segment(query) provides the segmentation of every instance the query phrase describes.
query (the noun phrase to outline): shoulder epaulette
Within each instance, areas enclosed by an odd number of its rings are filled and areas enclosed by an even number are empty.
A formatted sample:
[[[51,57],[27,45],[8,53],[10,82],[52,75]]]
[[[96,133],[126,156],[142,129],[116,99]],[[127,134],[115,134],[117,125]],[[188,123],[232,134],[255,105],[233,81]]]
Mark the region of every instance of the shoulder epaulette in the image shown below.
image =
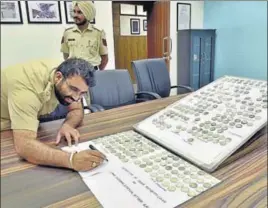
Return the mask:
[[[74,28],[74,26],[72,27],[70,27],[64,30],[66,31],[70,30]]]
[[[92,27],[100,32],[103,30],[99,28],[98,28],[94,25]]]

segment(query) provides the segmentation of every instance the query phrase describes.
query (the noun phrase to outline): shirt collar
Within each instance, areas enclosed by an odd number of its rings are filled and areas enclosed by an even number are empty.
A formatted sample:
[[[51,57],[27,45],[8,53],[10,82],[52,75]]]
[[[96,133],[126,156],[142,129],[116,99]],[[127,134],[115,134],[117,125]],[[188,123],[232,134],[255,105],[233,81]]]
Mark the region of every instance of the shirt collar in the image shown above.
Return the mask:
[[[93,29],[93,25],[89,23],[88,26],[85,31],[87,30],[92,31]],[[81,32],[76,24],[73,29],[74,33],[76,31]]]

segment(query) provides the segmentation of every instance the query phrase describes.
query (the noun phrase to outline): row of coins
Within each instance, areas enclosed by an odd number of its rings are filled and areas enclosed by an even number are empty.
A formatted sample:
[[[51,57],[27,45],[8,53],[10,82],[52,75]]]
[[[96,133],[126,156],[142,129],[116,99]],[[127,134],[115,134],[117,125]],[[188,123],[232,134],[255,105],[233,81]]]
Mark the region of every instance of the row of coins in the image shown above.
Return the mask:
[[[224,127],[222,127],[216,131],[215,132],[208,130],[207,131],[207,126],[200,128],[196,126],[193,126],[193,127],[186,130],[186,127],[185,127],[178,125],[177,124],[176,129],[172,130],[173,133],[180,135],[181,131],[185,131],[188,133],[188,137],[185,137],[181,138],[184,142],[189,143],[191,143],[195,141],[195,139],[197,139],[207,143],[220,144],[218,145],[224,146],[230,143],[233,140],[229,137],[225,137],[222,133],[225,131]],[[211,128],[215,128],[215,129],[217,128],[213,127]]]
[[[122,162],[127,162],[135,159],[138,157],[146,155],[157,150],[161,148],[161,147],[150,141],[146,139],[146,138],[135,132],[126,132],[120,133],[113,135],[107,136],[100,138],[93,142],[100,144],[107,150],[112,154],[119,158]]]
[[[212,104],[216,104],[218,105],[223,103],[222,100],[213,98],[216,96],[212,94],[209,94],[209,96],[205,95],[201,95],[195,94],[197,95],[192,96],[195,97],[196,101],[197,104],[201,102],[206,102],[207,104],[212,103]],[[201,91],[200,93],[202,93]]]
[[[155,127],[161,130],[169,129],[173,126],[170,124],[169,124],[162,119],[156,119],[158,118],[152,120],[152,124],[156,126]]]
[[[163,118],[171,119],[176,121],[177,120],[181,120],[188,121],[189,119],[190,118],[180,113],[184,111],[182,111],[179,113],[175,111],[171,110],[167,110],[169,111],[164,112],[164,115],[162,116],[166,116]],[[159,119],[161,117],[160,115]]]
[[[196,112],[196,109],[188,105],[181,104],[177,104],[179,105],[176,105],[173,107],[174,109],[179,111],[180,113],[187,114],[192,114]]]
[[[247,118],[253,119],[255,116],[253,114],[249,114],[241,112],[237,112],[238,117],[239,116],[243,116],[240,118],[238,118],[233,115],[234,117],[232,118],[229,116],[225,118],[225,116],[218,117],[216,116],[211,118],[211,121],[218,122],[219,123],[218,125],[220,126],[225,125],[224,129],[228,126],[227,125],[231,128],[235,127],[236,128],[241,128],[245,125],[249,126],[253,126],[253,123],[244,118],[247,117],[245,118],[249,117]],[[256,120],[260,120],[261,118],[260,116],[256,116]],[[214,123],[212,122],[211,125],[214,125]],[[203,125],[205,126],[204,123]],[[201,126],[202,128],[202,125]],[[226,130],[228,129],[225,129]]]
[[[193,107],[189,106],[188,108],[184,107],[181,107],[181,105],[178,105],[174,106],[174,109],[178,110],[181,114],[189,114],[186,116],[181,115],[181,116],[184,121],[188,121],[190,119],[189,116],[194,116],[192,115],[199,116],[200,114],[203,115],[208,115],[210,111],[217,108],[219,106],[215,104],[211,104],[207,103],[200,101],[202,102],[197,102],[196,107]]]
[[[186,193],[188,196],[192,197],[204,191],[212,186],[217,182],[215,178],[209,175],[178,157],[169,153],[164,150],[146,157],[135,160],[134,164],[138,166],[148,173],[153,180],[165,189],[171,192],[178,191]]]
[[[254,80],[250,80],[235,78],[226,78],[223,80],[222,81],[230,83],[236,83],[242,85],[263,86],[263,87],[267,86],[267,83],[264,81]]]
[[[212,132],[222,133],[227,130],[228,130],[228,126],[226,125],[222,125],[218,124],[215,122],[206,121],[204,122],[203,122],[198,125],[200,128],[196,127],[198,126],[193,126],[191,130],[188,130],[194,132],[198,131],[198,129],[203,129],[201,133],[208,134],[209,131]]]

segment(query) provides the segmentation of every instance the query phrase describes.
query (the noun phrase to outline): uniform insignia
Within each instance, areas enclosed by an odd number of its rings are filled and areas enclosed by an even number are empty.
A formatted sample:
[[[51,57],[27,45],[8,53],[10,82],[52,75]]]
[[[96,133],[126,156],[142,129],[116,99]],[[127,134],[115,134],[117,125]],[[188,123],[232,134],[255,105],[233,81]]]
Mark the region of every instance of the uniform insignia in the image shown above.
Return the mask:
[[[71,27],[66,29],[64,30],[67,31],[74,28],[75,27]]]
[[[106,46],[107,46],[107,42],[106,39],[102,39],[103,45]]]
[[[101,29],[98,28],[94,25],[92,25],[93,28],[100,32],[101,32]]]

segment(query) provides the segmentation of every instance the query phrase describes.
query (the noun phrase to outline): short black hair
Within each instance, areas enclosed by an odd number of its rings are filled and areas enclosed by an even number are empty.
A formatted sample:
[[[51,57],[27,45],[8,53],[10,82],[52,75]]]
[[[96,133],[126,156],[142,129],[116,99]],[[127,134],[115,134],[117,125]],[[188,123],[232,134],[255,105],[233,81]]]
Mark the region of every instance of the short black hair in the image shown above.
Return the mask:
[[[96,83],[95,78],[95,71],[94,66],[89,63],[85,60],[80,58],[68,58],[57,67],[56,71],[61,72],[63,76],[65,79],[76,75],[80,76],[85,80],[86,84],[90,87],[94,87]]]

